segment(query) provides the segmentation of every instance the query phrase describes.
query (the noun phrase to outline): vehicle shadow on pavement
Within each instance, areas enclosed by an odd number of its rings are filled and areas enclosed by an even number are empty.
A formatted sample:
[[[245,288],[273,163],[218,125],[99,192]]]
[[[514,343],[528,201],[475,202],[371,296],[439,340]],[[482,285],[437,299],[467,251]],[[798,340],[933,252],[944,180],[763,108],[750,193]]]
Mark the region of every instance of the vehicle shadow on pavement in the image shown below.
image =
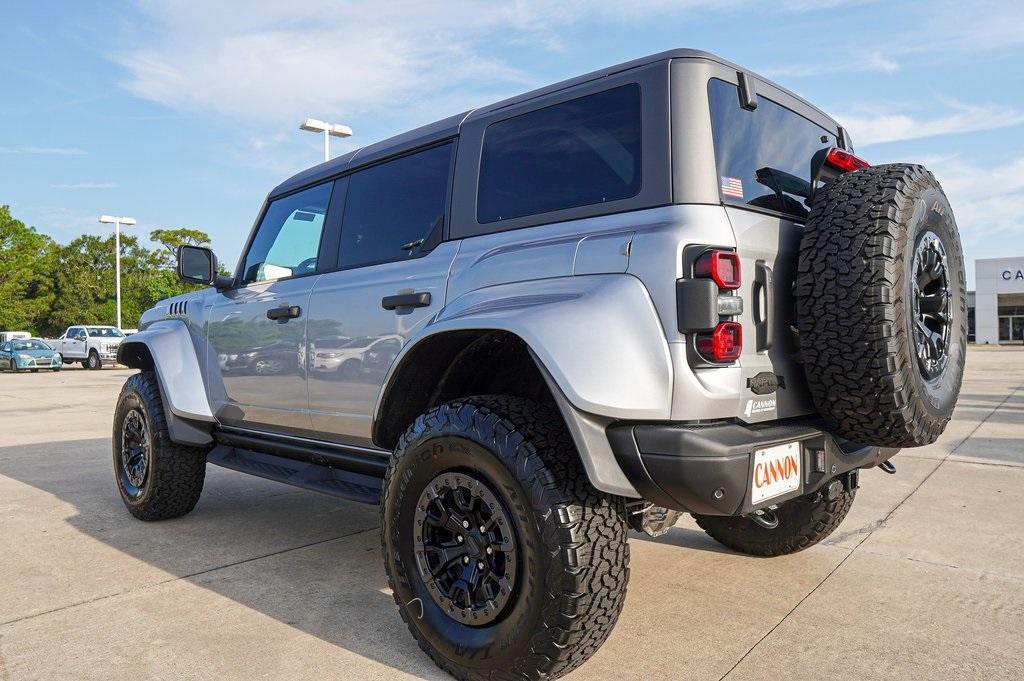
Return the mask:
[[[378,509],[208,466],[205,490],[196,510],[180,519],[146,524],[130,516],[119,498],[111,469],[110,440],[104,438],[0,448],[0,490],[11,490],[2,503],[5,540],[21,546],[12,556],[27,576],[21,585],[23,595],[0,598],[0,625],[77,605],[92,609],[110,598],[125,600],[116,608],[130,612],[136,592],[150,594],[154,588],[173,590],[194,605],[171,607],[150,623],[176,618],[188,619],[187,628],[235,626],[247,607],[331,644],[421,678],[446,678],[418,649],[401,620],[387,585],[380,552]],[[181,582],[206,588],[245,607],[226,608],[215,600],[198,597]],[[76,531],[122,553],[128,560],[92,542],[73,536]],[[16,481],[47,493],[41,496],[10,481]],[[84,643],[98,647],[103,641],[96,639]]]
[[[685,527],[673,526],[666,534],[656,537],[651,537],[646,534],[634,531],[630,531],[630,539],[688,549],[740,556],[740,553],[733,551],[711,539],[706,533],[699,529]],[[692,522],[690,516],[684,514],[682,522]]]

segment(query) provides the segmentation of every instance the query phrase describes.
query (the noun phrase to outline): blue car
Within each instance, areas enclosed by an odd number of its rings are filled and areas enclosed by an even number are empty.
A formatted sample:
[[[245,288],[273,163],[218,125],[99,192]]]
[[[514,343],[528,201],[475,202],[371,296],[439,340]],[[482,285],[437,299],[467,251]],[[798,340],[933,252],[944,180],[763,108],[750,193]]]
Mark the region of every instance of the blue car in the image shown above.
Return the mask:
[[[8,341],[0,345],[0,369],[7,369],[14,372],[25,370],[36,372],[43,368],[56,372],[62,368],[62,358],[55,350],[42,340],[33,338]]]

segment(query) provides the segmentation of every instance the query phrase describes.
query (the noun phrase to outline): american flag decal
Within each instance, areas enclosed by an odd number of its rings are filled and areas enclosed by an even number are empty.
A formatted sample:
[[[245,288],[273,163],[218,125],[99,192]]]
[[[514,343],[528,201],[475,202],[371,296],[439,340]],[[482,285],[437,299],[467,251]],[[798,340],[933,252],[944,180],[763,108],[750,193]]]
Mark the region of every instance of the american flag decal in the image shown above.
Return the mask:
[[[722,195],[743,199],[743,188],[741,179],[722,176],[720,177],[721,183],[720,187]]]

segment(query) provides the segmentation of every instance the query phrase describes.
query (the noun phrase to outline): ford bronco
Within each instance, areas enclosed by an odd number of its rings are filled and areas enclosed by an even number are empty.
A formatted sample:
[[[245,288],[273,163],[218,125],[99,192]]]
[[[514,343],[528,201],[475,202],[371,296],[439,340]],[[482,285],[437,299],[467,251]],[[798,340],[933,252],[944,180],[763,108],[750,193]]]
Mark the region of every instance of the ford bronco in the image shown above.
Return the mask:
[[[855,155],[848,131],[812,104],[741,67],[704,52],[674,50],[595,72],[449,118],[341,156],[291,177],[268,194],[233,276],[221,276],[212,251],[190,246],[179,249],[179,276],[210,288],[164,301],[143,315],[140,332],[121,342],[117,360],[141,371],[128,379],[117,403],[113,431],[114,471],[129,512],[144,521],[176,518],[194,509],[210,463],[351,500],[380,504],[383,560],[395,601],[414,638],[439,666],[461,679],[555,678],[580,665],[604,643],[622,610],[629,571],[628,529],[658,535],[688,511],[712,538],[738,552],[773,557],[810,547],[834,531],[853,504],[862,468],[895,470],[890,460],[899,449],[934,442],[951,416],[963,374],[966,332],[964,260],[952,211],[937,181],[919,164],[870,165]]]

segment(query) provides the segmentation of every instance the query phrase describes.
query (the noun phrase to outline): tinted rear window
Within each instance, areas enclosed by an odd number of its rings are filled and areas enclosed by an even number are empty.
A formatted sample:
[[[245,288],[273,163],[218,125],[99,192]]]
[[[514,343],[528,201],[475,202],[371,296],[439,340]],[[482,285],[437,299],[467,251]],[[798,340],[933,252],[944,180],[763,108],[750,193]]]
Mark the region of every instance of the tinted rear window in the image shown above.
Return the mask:
[[[491,124],[487,127],[483,143],[478,194],[477,220],[480,224],[633,197],[641,190],[641,95],[639,85],[630,84],[544,108]]]
[[[785,213],[803,219],[809,214],[804,202],[809,186],[811,157],[820,149],[838,145],[835,134],[763,96],[759,96],[757,109],[751,111],[740,108],[738,86],[713,78],[709,84],[709,97],[721,197],[724,203],[751,206]]]
[[[343,268],[407,259],[420,253],[424,243],[440,237],[444,223],[453,145],[448,143],[361,170],[350,176],[342,229],[339,262]]]

